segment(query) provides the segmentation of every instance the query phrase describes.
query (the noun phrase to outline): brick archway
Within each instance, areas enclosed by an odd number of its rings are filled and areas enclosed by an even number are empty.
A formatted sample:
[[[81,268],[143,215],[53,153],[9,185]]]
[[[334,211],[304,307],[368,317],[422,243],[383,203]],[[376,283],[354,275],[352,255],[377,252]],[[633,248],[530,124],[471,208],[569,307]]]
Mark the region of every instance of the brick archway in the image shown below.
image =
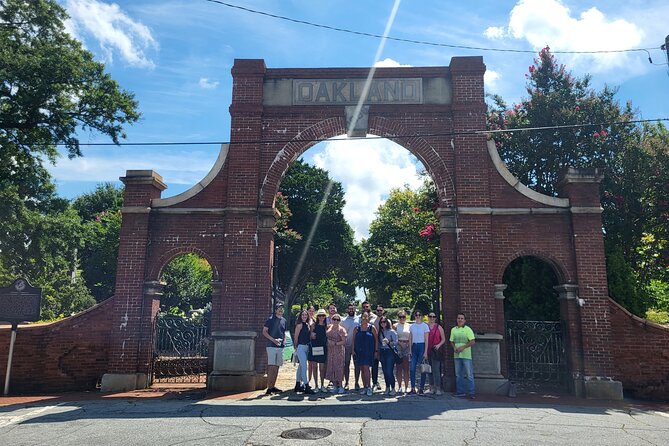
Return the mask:
[[[211,172],[189,191],[162,200],[163,179],[153,171],[129,171],[122,179],[126,184],[112,323],[107,383],[116,382],[130,388],[147,369],[149,351],[143,328],[152,323],[152,314],[143,309],[154,307],[156,294],[151,286],[166,259],[177,252],[203,252],[220,280],[213,299],[212,328],[215,346],[209,387],[247,389],[262,386],[266,362],[263,339],[258,336],[265,318],[270,314],[275,215],[274,196],[288,165],[315,142],[348,132],[359,136],[370,133],[391,139],[411,151],[425,166],[438,188],[443,312],[447,326],[452,325],[457,311],[464,311],[476,332],[489,334],[498,344],[502,338],[504,319],[501,299],[496,299],[495,287],[510,258],[520,253],[539,253],[558,267],[565,289],[564,310],[574,328],[571,350],[574,391],[585,388],[596,378],[614,376],[610,353],[611,334],[598,185],[602,175],[597,171],[567,171],[559,197],[547,197],[525,187],[505,168],[492,141],[485,137],[486,115],[483,82],[485,66],[481,57],[455,57],[447,67],[378,68],[357,116],[354,111],[370,69],[362,68],[267,69],[263,60],[236,60],[232,70],[233,83],[230,144],[224,146]]]

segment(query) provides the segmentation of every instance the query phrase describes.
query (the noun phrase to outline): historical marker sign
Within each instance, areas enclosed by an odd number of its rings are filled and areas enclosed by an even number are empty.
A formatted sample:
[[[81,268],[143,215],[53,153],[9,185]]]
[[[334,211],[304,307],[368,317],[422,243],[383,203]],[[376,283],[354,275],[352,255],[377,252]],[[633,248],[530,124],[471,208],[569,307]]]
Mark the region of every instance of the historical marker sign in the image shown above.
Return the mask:
[[[22,278],[15,280],[13,284],[7,287],[0,288],[0,321],[5,321],[14,324],[27,321],[37,321],[40,317],[40,306],[42,295],[42,289],[33,287],[29,284],[27,280]]]

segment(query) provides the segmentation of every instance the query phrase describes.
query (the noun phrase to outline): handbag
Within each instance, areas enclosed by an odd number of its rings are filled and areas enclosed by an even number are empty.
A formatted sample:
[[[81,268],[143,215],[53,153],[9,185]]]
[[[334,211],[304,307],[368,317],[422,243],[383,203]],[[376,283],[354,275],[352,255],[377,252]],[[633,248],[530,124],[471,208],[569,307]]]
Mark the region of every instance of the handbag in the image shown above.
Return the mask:
[[[420,365],[420,372],[423,373],[427,374],[432,373],[432,369],[430,364],[426,361],[428,360],[424,360]]]
[[[322,346],[312,346],[312,356],[321,356],[325,354],[324,347]]]
[[[399,350],[399,348],[396,343],[392,343],[390,346],[391,350],[393,354],[394,361],[396,364],[402,362],[403,358]]]

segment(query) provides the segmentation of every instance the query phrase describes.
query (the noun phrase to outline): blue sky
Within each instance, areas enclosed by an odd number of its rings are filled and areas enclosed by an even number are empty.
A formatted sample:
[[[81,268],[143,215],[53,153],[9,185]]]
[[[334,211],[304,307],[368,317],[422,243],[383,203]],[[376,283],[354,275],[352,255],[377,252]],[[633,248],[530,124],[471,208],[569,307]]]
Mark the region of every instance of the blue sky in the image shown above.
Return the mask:
[[[468,50],[387,41],[377,61],[378,39],[315,28],[250,13],[202,0],[141,0],[110,2],[101,0],[59,0],[71,16],[67,29],[101,60],[123,88],[135,93],[143,117],[127,131],[127,142],[189,141],[228,141],[230,128],[231,68],[235,58],[263,58],[269,68],[306,67],[425,66],[448,65],[452,56],[482,55],[487,66],[486,92],[499,94],[510,104],[524,95],[526,69],[532,64],[534,54]],[[548,44],[554,51],[586,51],[655,48],[649,53],[656,64],[667,63],[666,55],[659,48],[668,33],[669,2],[662,0],[616,2],[552,0],[498,1],[479,0],[471,2],[406,0],[400,3],[388,34],[392,37],[486,48],[537,50]],[[64,157],[51,170],[61,195],[70,198],[92,190],[98,182],[115,181],[129,169],[153,169],[162,175],[168,186],[162,197],[174,195],[187,189],[205,176],[217,157],[219,146],[196,145],[164,147],[83,147],[84,157],[72,161]],[[333,141],[315,146],[305,154],[306,160],[329,170],[334,178],[345,185],[348,203],[345,212],[358,237],[365,236],[374,212],[392,187],[418,184],[415,161],[406,150],[388,141],[356,142]],[[632,102],[643,118],[669,118],[669,73],[666,65],[650,65],[646,52],[556,55],[576,76],[591,74],[594,88],[602,88],[606,84],[619,87],[618,100]],[[396,0],[312,1],[229,0],[233,4],[305,21],[383,35]],[[81,134],[81,142],[108,142],[98,134]],[[354,153],[361,161],[352,166],[348,161]]]

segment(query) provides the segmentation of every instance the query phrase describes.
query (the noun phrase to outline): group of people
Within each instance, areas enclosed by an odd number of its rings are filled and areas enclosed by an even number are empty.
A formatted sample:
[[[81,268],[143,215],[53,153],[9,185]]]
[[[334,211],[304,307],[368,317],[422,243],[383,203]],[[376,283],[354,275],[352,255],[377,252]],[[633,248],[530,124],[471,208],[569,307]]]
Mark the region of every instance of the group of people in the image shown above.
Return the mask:
[[[350,363],[354,363],[355,390],[361,394],[371,396],[375,390],[381,390],[378,380],[379,364],[383,373],[387,396],[398,393],[419,394],[434,392],[437,396],[442,394],[441,368],[446,337],[443,327],[438,323],[435,313],[429,311],[427,323],[423,321],[423,313],[417,309],[413,314],[414,323],[407,322],[407,313],[403,310],[398,313],[398,321],[394,323],[384,315],[383,305],[376,306],[376,314],[372,313],[370,303],[364,301],[361,315],[356,315],[356,306],[352,303],[348,305],[345,318],[338,314],[335,304],[329,304],[327,312],[323,309],[316,311],[312,305],[298,315],[293,338],[297,363],[295,392],[310,394],[329,391],[324,382],[329,381],[331,385],[330,393],[344,394],[349,391]],[[452,328],[448,340],[453,347],[456,379],[456,396],[474,398],[475,393],[471,349],[475,342],[475,336],[471,328],[467,326],[464,314],[460,313],[457,317],[457,325]],[[275,312],[265,323],[262,334],[268,341],[267,349],[268,363],[268,383],[267,394],[282,393],[276,386],[278,371],[283,362],[283,348],[285,344],[286,323],[283,305],[279,303],[275,307]],[[429,378],[430,390],[424,388]],[[417,384],[417,372],[420,376]]]

